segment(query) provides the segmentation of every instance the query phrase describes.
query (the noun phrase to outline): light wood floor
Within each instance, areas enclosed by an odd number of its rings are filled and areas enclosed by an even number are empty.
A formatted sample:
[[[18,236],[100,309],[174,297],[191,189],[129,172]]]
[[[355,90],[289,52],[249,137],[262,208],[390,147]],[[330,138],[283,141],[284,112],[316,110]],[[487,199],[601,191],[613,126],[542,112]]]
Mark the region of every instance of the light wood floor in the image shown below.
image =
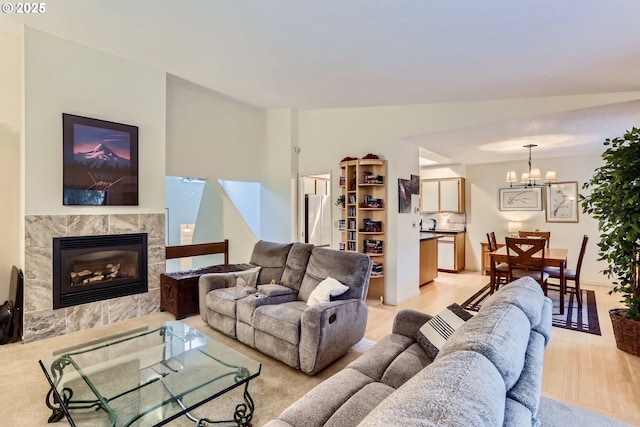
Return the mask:
[[[543,374],[542,395],[620,420],[633,425],[640,425],[640,357],[634,356],[617,349],[608,313],[609,308],[620,306],[620,295],[608,295],[609,287],[591,286],[587,284],[582,287],[595,291],[602,336],[556,328],[552,328],[552,337],[545,353]],[[420,295],[399,306],[386,306],[377,301],[367,301],[370,310],[365,338],[377,342],[391,331],[394,316],[400,309],[409,308],[434,315],[453,302],[462,303],[488,282],[488,277],[472,272],[465,272],[460,274],[439,273],[439,277],[432,283],[421,287]]]

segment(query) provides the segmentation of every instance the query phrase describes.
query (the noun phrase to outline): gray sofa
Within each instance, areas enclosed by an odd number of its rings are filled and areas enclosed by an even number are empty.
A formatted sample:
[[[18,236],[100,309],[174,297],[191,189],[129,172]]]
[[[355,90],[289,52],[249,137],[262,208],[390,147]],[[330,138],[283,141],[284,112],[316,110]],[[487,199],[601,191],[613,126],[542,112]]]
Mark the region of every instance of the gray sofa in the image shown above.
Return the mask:
[[[368,310],[365,302],[372,263],[368,256],[358,253],[339,251],[302,243],[279,243],[260,241],[254,247],[249,263],[260,268],[255,271],[219,274],[205,274],[199,278],[199,307],[202,318],[212,327],[252,347],[310,375],[317,373],[344,354],[365,335]],[[330,301],[311,306],[306,305],[309,297],[318,284],[328,277],[332,277],[349,288],[344,294],[334,297]],[[238,277],[255,280],[257,286],[238,286]]]
[[[392,332],[344,369],[318,385],[282,412],[277,419],[266,423],[266,427],[304,427],[327,426],[331,427],[448,426],[561,426],[571,425],[620,427],[626,424],[556,401],[540,396],[544,351],[549,341],[551,330],[551,303],[535,280],[526,277],[506,285],[485,301],[478,313],[452,334],[433,361],[416,341],[419,328],[432,317],[414,310],[402,310],[396,315]]]

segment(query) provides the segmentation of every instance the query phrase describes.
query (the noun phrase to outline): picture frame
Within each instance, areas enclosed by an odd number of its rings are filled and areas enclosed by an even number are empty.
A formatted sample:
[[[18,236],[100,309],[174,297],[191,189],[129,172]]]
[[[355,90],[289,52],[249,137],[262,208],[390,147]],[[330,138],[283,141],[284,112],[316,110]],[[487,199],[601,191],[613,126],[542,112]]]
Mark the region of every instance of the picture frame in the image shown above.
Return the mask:
[[[568,181],[566,182],[558,182],[550,184],[546,189],[545,206],[545,216],[546,222],[571,223],[575,223],[579,222],[578,213],[578,181]]]
[[[128,205],[137,206],[139,202],[138,189],[138,127],[131,125],[63,113],[63,205]]]
[[[411,178],[411,194],[419,195],[420,193],[420,176],[418,175],[413,175],[412,173]]]
[[[542,194],[542,187],[522,187],[514,188],[511,187],[507,188],[499,188],[499,211],[540,211],[543,209]]]
[[[398,178],[398,213],[411,213],[411,180]]]

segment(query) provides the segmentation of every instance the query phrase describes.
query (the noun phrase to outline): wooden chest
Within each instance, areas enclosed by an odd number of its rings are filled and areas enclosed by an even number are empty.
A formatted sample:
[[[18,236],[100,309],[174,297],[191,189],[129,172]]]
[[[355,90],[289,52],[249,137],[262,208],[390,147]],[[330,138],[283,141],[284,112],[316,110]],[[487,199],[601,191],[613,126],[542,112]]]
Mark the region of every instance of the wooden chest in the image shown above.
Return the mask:
[[[175,315],[177,321],[188,316],[199,312],[198,282],[201,275],[209,273],[221,273],[246,270],[255,266],[248,264],[223,264],[220,265],[181,271],[162,273],[160,276],[160,283],[161,299],[160,306],[161,310],[170,312]]]

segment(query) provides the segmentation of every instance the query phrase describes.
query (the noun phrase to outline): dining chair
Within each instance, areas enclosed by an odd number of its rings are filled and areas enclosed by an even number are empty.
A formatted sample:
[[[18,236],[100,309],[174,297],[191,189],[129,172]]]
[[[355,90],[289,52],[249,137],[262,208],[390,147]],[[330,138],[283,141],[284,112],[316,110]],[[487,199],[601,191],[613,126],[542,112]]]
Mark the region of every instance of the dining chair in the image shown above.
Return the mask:
[[[547,231],[519,231],[517,235],[521,238],[542,238],[546,239],[546,247],[549,248],[550,240],[550,235],[551,233]]]
[[[519,278],[527,276],[531,277],[538,282],[541,286],[545,295],[547,295],[547,282],[550,274],[544,271],[544,258],[546,242],[544,238],[537,239],[525,238],[516,238],[506,237],[505,241],[507,249],[509,276],[509,282],[513,281]],[[533,257],[539,253],[540,256]]]
[[[491,294],[497,290],[498,290],[500,285],[509,283],[509,271],[507,263],[494,263],[495,278],[493,283],[491,283]],[[495,236],[495,232],[487,232],[488,248],[490,252],[492,252],[498,249],[497,241]]]
[[[569,269],[564,269],[564,277],[565,281],[564,286],[565,292],[570,290],[575,293],[579,308],[582,308],[582,296],[580,286],[580,272],[588,240],[588,235],[584,235],[575,270]],[[549,274],[550,278],[556,279],[560,280],[560,271],[559,267],[545,267],[545,271]],[[567,281],[574,281],[574,286],[571,287],[567,286]]]

